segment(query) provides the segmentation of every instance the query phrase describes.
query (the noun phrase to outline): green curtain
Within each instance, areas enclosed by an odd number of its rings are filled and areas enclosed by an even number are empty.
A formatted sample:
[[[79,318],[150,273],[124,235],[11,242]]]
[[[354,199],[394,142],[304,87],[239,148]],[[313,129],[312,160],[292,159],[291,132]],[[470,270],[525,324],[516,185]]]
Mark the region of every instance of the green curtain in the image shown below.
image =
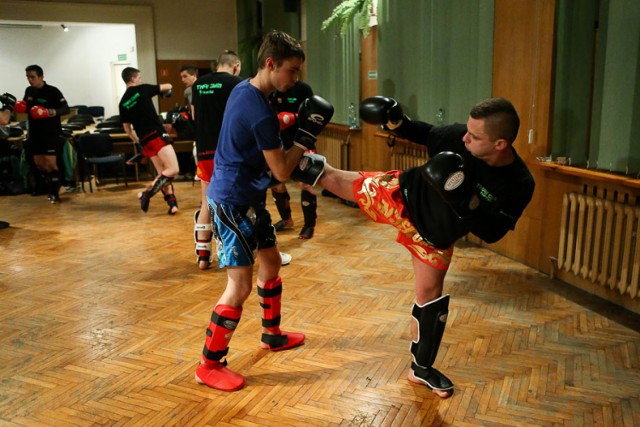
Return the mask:
[[[396,98],[410,117],[431,123],[441,123],[466,122],[470,108],[480,100],[491,97],[492,83],[494,0],[379,0],[378,5],[378,69],[378,84],[379,94]]]
[[[629,174],[636,176],[640,173],[640,144],[637,138],[640,126],[640,3],[636,0],[557,0],[557,35],[556,65],[552,143],[552,156],[570,156],[573,165]]]
[[[360,44],[360,33],[355,24],[352,24],[348,33],[342,37],[337,34],[337,29],[333,26],[324,31],[320,29],[323,21],[328,18],[335,7],[341,2],[337,0],[329,0],[325,1],[306,1],[307,47],[307,82],[312,88],[314,93],[323,97],[333,104],[335,110],[332,123],[347,124],[348,120],[348,106],[352,103],[358,107],[360,99],[360,72],[359,68]]]

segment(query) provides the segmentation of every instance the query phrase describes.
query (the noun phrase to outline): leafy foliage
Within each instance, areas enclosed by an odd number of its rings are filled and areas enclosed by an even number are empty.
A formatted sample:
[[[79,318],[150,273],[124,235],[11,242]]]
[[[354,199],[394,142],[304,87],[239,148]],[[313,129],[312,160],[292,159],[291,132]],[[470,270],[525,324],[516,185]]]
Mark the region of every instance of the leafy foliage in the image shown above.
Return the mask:
[[[347,33],[349,26],[354,20],[355,15],[359,13],[359,17],[357,23],[358,28],[362,31],[364,38],[369,34],[369,22],[373,0],[345,0],[335,7],[330,17],[323,21],[321,28],[324,31],[333,24],[339,25],[338,35],[343,36]]]

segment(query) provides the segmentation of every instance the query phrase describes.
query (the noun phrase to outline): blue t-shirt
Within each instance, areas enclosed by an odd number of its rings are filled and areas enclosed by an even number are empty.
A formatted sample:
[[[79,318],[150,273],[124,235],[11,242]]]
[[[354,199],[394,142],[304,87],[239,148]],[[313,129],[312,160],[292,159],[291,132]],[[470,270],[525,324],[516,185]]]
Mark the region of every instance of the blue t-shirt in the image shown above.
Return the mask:
[[[232,91],[226,106],[214,161],[214,171],[210,184],[207,189],[207,196],[217,202],[236,205],[254,205],[265,201],[270,180],[267,170],[267,164],[262,151],[279,148],[283,145],[279,135],[279,126],[276,114],[266,97],[246,80],[237,85]]]

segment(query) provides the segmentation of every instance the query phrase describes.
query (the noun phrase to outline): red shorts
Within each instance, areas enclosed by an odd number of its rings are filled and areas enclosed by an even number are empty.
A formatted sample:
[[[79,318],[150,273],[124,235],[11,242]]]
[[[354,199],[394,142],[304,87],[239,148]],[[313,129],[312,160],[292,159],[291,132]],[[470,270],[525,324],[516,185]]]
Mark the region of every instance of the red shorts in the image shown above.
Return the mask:
[[[207,183],[211,181],[214,165],[214,159],[207,159],[205,160],[198,160],[197,164],[196,175],[200,180]]]
[[[143,152],[142,152],[144,156],[149,158],[157,155],[160,150],[166,146],[172,144],[171,140],[167,138],[167,139],[161,137],[157,137],[151,140],[150,140],[143,145]]]
[[[359,172],[362,177],[353,182],[353,191],[357,204],[366,215],[375,222],[392,225],[399,230],[396,241],[404,246],[417,258],[424,263],[436,269],[446,271],[449,266],[453,252],[453,246],[444,250],[436,248],[425,241],[420,235],[408,217],[402,196],[398,177],[401,171],[392,171],[388,172]]]

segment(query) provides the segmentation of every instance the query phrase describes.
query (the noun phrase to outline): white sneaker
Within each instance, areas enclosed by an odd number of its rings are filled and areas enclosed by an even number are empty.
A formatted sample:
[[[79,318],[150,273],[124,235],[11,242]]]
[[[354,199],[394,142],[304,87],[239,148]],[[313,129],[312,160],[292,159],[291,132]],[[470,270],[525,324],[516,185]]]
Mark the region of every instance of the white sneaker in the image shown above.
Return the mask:
[[[281,258],[281,265],[284,266],[288,265],[291,263],[292,257],[291,255],[286,253],[280,252]]]

